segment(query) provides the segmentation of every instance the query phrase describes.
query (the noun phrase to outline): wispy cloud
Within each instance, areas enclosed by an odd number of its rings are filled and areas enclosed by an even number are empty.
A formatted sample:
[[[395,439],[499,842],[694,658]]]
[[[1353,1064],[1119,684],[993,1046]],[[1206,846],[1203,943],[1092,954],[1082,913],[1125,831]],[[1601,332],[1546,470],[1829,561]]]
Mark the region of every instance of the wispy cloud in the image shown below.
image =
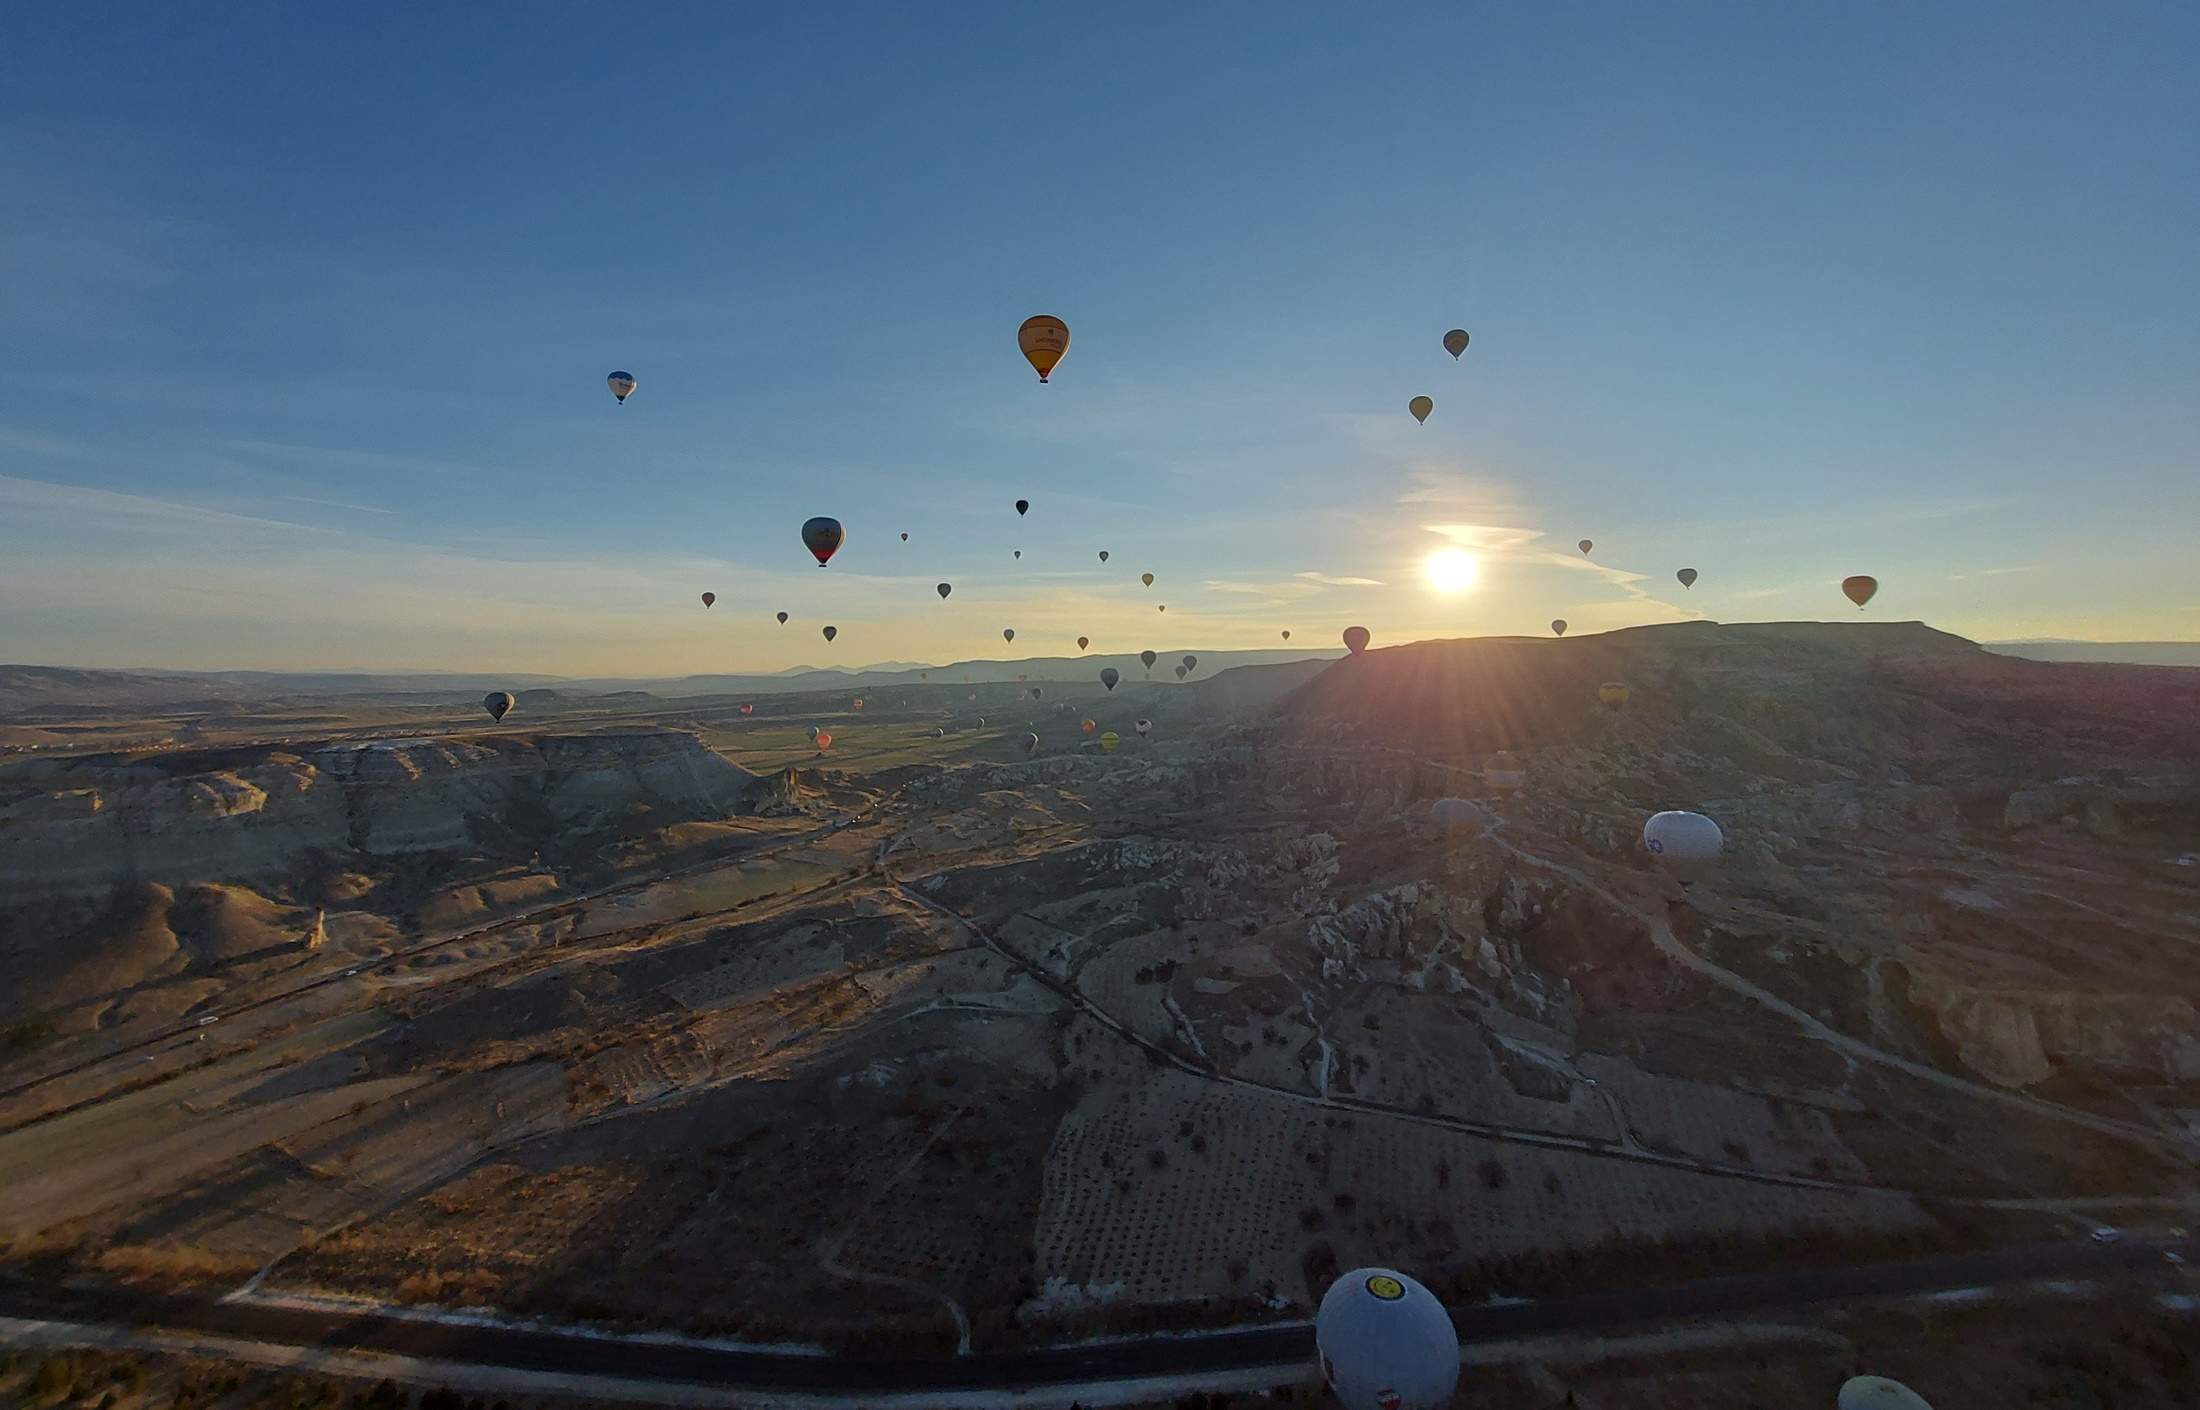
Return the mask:
[[[1997,577],[2027,573],[2033,571],[2037,565],[2018,565],[1974,570],[1967,573],[1952,573],[1946,576],[1948,581],[1962,581],[1972,578]]]
[[[1293,574],[1296,578],[1325,586],[1342,587],[1379,587],[1384,585],[1381,581],[1364,577],[1331,575],[1309,570]]]

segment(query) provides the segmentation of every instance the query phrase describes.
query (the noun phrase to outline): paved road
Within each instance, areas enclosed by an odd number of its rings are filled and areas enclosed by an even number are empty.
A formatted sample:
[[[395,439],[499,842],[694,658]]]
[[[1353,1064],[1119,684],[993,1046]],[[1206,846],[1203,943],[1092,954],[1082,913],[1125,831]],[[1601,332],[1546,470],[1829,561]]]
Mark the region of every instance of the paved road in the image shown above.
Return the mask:
[[[642,1342],[558,1331],[438,1324],[371,1312],[324,1312],[113,1289],[46,1287],[18,1279],[0,1279],[0,1316],[130,1328],[196,1332],[329,1351],[370,1351],[512,1369],[709,1385],[734,1390],[836,1392],[997,1389],[1279,1366],[1308,1362],[1314,1353],[1311,1325],[1296,1323],[1207,1335],[946,1358],[835,1357]],[[2200,1240],[2132,1240],[2106,1246],[2077,1242],[1823,1270],[1778,1271],[1454,1310],[1454,1320],[1468,1343],[1565,1332],[1601,1331],[1678,1318],[1760,1317],[1767,1311],[1839,1300],[2166,1267],[2165,1251],[2200,1261]]]

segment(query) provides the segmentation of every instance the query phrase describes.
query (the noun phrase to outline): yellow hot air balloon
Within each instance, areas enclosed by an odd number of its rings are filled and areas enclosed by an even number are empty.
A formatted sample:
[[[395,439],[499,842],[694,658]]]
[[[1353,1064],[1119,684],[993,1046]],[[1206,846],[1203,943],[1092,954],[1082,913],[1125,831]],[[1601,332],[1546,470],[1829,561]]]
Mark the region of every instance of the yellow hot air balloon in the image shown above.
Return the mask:
[[[1065,321],[1051,315],[1036,315],[1024,321],[1018,331],[1019,348],[1037,372],[1041,383],[1047,383],[1051,372],[1066,353],[1070,342],[1070,331]]]
[[[1844,595],[1862,610],[1877,592],[1878,584],[1876,578],[1866,575],[1856,575],[1845,578],[1841,585]]]
[[[1120,743],[1120,735],[1113,731],[1103,732],[1099,737],[1099,743],[1103,752],[1114,753]]]
[[[1425,394],[1413,397],[1409,403],[1409,410],[1417,422],[1425,424],[1426,420],[1433,410],[1433,400]]]
[[[1616,711],[1623,707],[1631,697],[1631,689],[1622,682],[1606,682],[1599,687],[1598,700],[1608,709]]]

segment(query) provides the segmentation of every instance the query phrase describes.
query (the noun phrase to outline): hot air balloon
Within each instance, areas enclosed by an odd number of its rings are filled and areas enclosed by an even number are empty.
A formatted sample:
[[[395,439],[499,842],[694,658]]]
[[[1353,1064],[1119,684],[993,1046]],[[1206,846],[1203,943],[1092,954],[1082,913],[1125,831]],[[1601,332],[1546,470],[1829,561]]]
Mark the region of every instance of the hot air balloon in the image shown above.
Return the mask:
[[[983,729],[985,723],[985,717],[979,716],[976,721],[976,727]]]
[[[827,625],[822,628],[822,635],[827,642],[831,642],[837,637],[838,631],[837,626]]]
[[[944,737],[944,729],[937,727],[932,731],[932,737],[936,738],[940,738]]]
[[[1077,644],[1081,652],[1085,650],[1089,647],[1089,638],[1084,636],[1077,637]]]
[[[1021,554],[1020,549],[1013,550],[1013,557],[1020,562]]]
[[[1684,589],[1692,587],[1692,585],[1699,577],[1698,571],[1693,568],[1683,568],[1676,573],[1677,580],[1683,585]]]
[[[807,728],[807,735],[813,742],[817,739],[820,733],[819,726],[812,725]]]
[[[1487,760],[1482,771],[1484,779],[1493,787],[1503,792],[1513,792],[1525,786],[1527,779],[1526,770],[1517,757],[1506,751],[1500,751]]]
[[[1041,687],[1032,687],[1030,691],[1031,698],[1035,700],[1042,698],[1043,692]],[[1020,681],[1023,678],[1019,677]]]
[[[1445,333],[1442,340],[1444,348],[1457,360],[1469,346],[1469,335],[1466,330],[1454,328]]]
[[[1112,692],[1120,680],[1119,672],[1114,668],[1110,667],[1102,670],[1100,674],[1100,679],[1106,689]]]
[[[1012,629],[1004,629],[1002,633],[1005,642],[1012,643],[1015,637],[1015,631]]]
[[[515,699],[509,692],[497,691],[486,695],[483,700],[483,707],[491,716],[493,721],[500,722],[514,707],[516,703]]]
[[[1142,583],[1146,586],[1151,587],[1154,581],[1154,575],[1149,572],[1141,574]]]
[[[1287,629],[1281,630],[1281,638],[1286,641],[1290,640],[1291,632]]]
[[[1051,372],[1066,353],[1070,340],[1070,330],[1064,321],[1051,315],[1036,315],[1025,320],[1018,330],[1018,346],[1037,372],[1042,383],[1047,383]]]
[[[621,370],[611,372],[607,378],[607,385],[616,399],[621,405],[634,392],[638,384],[631,373]]]
[[[815,743],[819,752],[823,753],[831,747],[833,736],[829,733],[821,731],[815,735]]]
[[[1108,562],[1110,555],[1108,550],[1099,550],[1098,555],[1099,560],[1103,563]]]
[[[1836,1410],[1931,1410],[1929,1403],[1904,1384],[1888,1378],[1863,1374],[1846,1381],[1837,1393]]]
[[[1409,403],[1409,410],[1417,422],[1424,424],[1433,409],[1433,402],[1431,398],[1425,395],[1413,397]]]
[[[742,716],[747,717],[753,715],[755,708],[754,703],[744,703],[739,707],[739,711]]]
[[[1082,733],[1089,734],[1093,733],[1097,727],[1096,722],[1090,718],[1085,718],[1080,723],[1080,729]]]
[[[1381,1268],[1360,1268],[1340,1276],[1325,1293],[1316,1317],[1316,1346],[1324,1377],[1343,1410],[1436,1410],[1450,1403],[1461,1370],[1458,1336],[1446,1309],[1425,1287],[1403,1273]]]
[[[1621,682],[1605,682],[1598,689],[1598,699],[1607,709],[1616,711],[1625,706],[1631,696],[1631,688]]]
[[[1166,604],[1157,604],[1157,611],[1165,613],[1166,609]]]
[[[1023,743],[1024,752],[1028,755],[1035,754],[1040,744],[1040,738],[1034,733],[1030,733],[1025,736]]]
[[[1487,832],[1495,822],[1492,815],[1479,805],[1467,799],[1449,797],[1436,800],[1429,813],[1438,826],[1448,831],[1475,833]]]
[[[1588,556],[1593,548],[1593,540],[1585,539],[1578,541],[1577,547],[1584,556]]]
[[[808,519],[801,528],[801,541],[816,558],[820,568],[825,567],[844,542],[845,535],[843,527],[837,519],[821,516]]]
[[[901,540],[904,542],[908,541],[909,535],[907,531],[901,531],[900,536]]]
[[[1698,813],[1683,811],[1664,811],[1653,815],[1645,823],[1642,836],[1645,849],[1686,882],[1704,874],[1716,863],[1723,846],[1723,833],[1714,821]]]
[[[940,598],[944,600],[951,594],[952,588],[951,584],[944,582],[936,584],[936,590]]]
[[[1197,659],[1195,655],[1187,654],[1182,659],[1184,666],[1188,672],[1196,670],[1197,664]]]
[[[1110,753],[1115,752],[1120,743],[1120,735],[1113,731],[1109,731],[1101,734],[1098,741],[1103,752]]]
[[[715,592],[706,591],[701,594],[701,600],[707,609],[714,605],[716,598]]]
[[[1845,596],[1862,610],[1877,592],[1878,584],[1875,578],[1867,575],[1857,575],[1844,578],[1841,588]]]
[[[1020,499],[1015,502],[1015,508],[1020,517],[1027,514],[1030,506],[1028,500]]]
[[[789,614],[783,610],[775,614],[780,625],[785,625],[789,618]]]
[[[1157,654],[1150,650],[1140,652],[1140,660],[1148,672],[1157,660]]]
[[[1371,635],[1366,627],[1358,626],[1347,627],[1343,633],[1343,642],[1351,653],[1356,655],[1365,651],[1371,640]]]
[[[1150,734],[1152,727],[1152,721],[1143,718],[1136,721],[1135,728],[1139,736],[1143,738]]]
[[[852,701],[853,708],[858,711],[861,711],[865,705],[864,699],[860,697],[856,697]]]
[[[1563,637],[1569,627],[1566,619],[1554,619],[1550,625],[1555,636]]]
[[[1188,675],[1188,669],[1180,663],[1174,668],[1174,672],[1177,679],[1182,680]]]

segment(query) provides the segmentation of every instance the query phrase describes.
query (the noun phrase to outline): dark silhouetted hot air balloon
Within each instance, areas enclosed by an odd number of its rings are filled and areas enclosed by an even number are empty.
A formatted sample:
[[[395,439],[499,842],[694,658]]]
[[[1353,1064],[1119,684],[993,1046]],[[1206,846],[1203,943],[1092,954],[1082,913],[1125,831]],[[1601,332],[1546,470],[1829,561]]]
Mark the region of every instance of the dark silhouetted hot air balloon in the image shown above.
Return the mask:
[[[783,610],[776,613],[776,618],[779,624],[785,625],[789,619],[789,614]]]
[[[1413,397],[1409,403],[1409,410],[1417,422],[1424,424],[1433,409],[1433,402],[1431,398],[1425,395]]]
[[[1196,670],[1197,664],[1197,659],[1195,655],[1186,654],[1182,659],[1183,664],[1188,672]]]
[[[1156,663],[1157,655],[1154,651],[1147,650],[1140,653],[1140,660],[1149,672],[1152,666]]]
[[[908,541],[909,535],[907,531],[901,531],[900,536],[901,540],[904,542]]]
[[[845,535],[843,527],[837,519],[820,516],[807,520],[802,526],[801,537],[804,544],[815,556],[820,567],[824,568],[844,542]]]
[[[1014,629],[1004,629],[1002,633],[1005,642],[1012,643],[1014,639],[1015,635]]]
[[[1089,638],[1084,636],[1077,637],[1077,644],[1081,652],[1085,650],[1089,647]]]
[[[701,600],[707,609],[714,605],[716,598],[715,592],[706,591],[701,594]]]
[[[491,716],[494,721],[500,722],[514,707],[516,703],[515,699],[509,692],[497,691],[485,695],[482,706]]]
[[[1371,640],[1371,633],[1363,626],[1350,626],[1343,633],[1343,641],[1350,652],[1356,655],[1365,651]]]
[[[1115,668],[1109,667],[1102,670],[1100,674],[1100,679],[1106,689],[1111,692],[1117,685],[1120,678],[1119,673]]]
[[[1051,372],[1066,353],[1070,340],[1070,330],[1064,321],[1051,315],[1036,315],[1027,319],[1018,329],[1018,346],[1037,372],[1042,383],[1047,383]]]
[[[1281,630],[1281,638],[1286,641],[1290,640],[1291,632],[1287,629]]]
[[[1028,500],[1020,499],[1015,502],[1015,508],[1019,516],[1027,515],[1030,505]]]
[[[1109,551],[1105,550],[1099,550],[1098,555],[1099,561],[1104,563],[1108,561],[1110,556]]]
[[[1147,572],[1141,575],[1142,584],[1149,587],[1154,583],[1154,574]]]
[[[1584,556],[1588,556],[1593,548],[1593,540],[1585,539],[1578,541],[1577,547]]]
[[[837,626],[827,625],[822,628],[822,635],[827,642],[831,642],[837,637],[838,631]]]
[[[1841,588],[1845,596],[1862,610],[1878,591],[1878,584],[1876,578],[1866,575],[1857,575],[1844,578]]]
[[[1188,673],[1188,668],[1179,663],[1174,669],[1174,673],[1177,679],[1183,680]]]
[[[940,598],[944,600],[949,596],[952,590],[952,585],[945,582],[941,582],[936,585],[936,590]]]
[[[1460,358],[1469,345],[1469,335],[1466,330],[1454,328],[1443,335],[1443,347],[1456,359]]]
[[[1683,568],[1676,573],[1677,580],[1683,585],[1684,589],[1691,588],[1693,584],[1699,577],[1698,571],[1693,568]]]
[[[1563,637],[1569,627],[1566,619],[1554,619],[1550,625],[1555,636]]]

